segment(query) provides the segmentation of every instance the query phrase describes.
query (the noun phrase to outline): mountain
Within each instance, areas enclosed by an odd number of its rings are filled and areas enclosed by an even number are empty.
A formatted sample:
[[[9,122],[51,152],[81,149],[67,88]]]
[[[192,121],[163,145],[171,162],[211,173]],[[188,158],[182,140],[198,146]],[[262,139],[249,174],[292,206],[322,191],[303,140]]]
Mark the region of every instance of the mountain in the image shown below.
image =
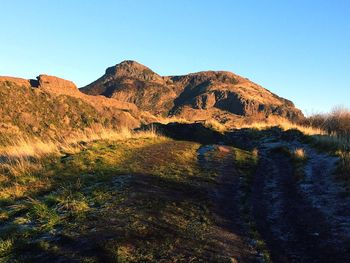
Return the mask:
[[[9,77],[0,77],[0,120],[0,134],[8,136],[16,136],[20,134],[32,134],[43,137],[64,136],[69,133],[98,125],[115,128],[120,127],[136,128],[143,124],[155,122],[162,117],[170,117],[174,116],[185,119],[191,122],[215,119],[230,128],[239,121],[261,120],[274,116],[286,118],[294,121],[303,118],[302,112],[294,106],[292,102],[276,95],[264,88],[248,80],[233,73],[224,71],[208,71],[179,76],[160,76],[147,67],[134,61],[126,61],[108,68],[103,76],[86,87],[79,89],[73,82],[52,76],[40,75],[35,79],[25,79]]]
[[[90,95],[101,95],[112,98],[117,98],[118,100],[136,104],[140,109],[152,112],[154,114],[165,114],[171,110],[173,106],[173,102],[176,98],[179,92],[175,89],[178,88],[170,82],[167,78],[162,77],[155,73],[150,69],[134,61],[125,61],[115,66],[107,68],[105,73],[102,77],[85,87],[80,89],[83,92]]]
[[[249,118],[262,119],[272,116],[277,116],[289,119],[295,121],[304,117],[302,112],[294,106],[292,102],[286,99],[280,97],[259,85],[254,83],[247,79],[230,72],[224,71],[206,71],[180,76],[160,76],[147,67],[136,62],[129,60],[108,68],[102,77],[88,85],[80,89],[84,93],[91,95],[102,95],[110,98],[114,98],[124,102],[134,103],[141,110],[150,112],[155,115],[180,117],[194,121],[214,118],[218,119],[222,122],[238,118]]]

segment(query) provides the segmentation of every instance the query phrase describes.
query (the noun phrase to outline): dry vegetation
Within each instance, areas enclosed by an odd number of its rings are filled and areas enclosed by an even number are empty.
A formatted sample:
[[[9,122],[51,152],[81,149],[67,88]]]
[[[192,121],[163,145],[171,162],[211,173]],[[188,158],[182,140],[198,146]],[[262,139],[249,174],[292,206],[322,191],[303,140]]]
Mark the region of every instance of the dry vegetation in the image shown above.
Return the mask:
[[[44,140],[38,137],[20,137],[16,139],[6,139],[7,145],[0,147],[0,183],[6,183],[7,187],[2,187],[0,191],[0,198],[12,197],[15,198],[22,196],[24,192],[36,186],[40,188],[45,182],[44,177],[39,180],[32,175],[43,169],[47,160],[61,156],[68,156],[80,152],[86,143],[95,141],[104,140],[115,141],[124,140],[132,138],[161,138],[154,130],[135,132],[125,128],[118,130],[113,130],[105,128],[101,126],[95,125],[94,127],[86,129],[83,131],[72,133],[69,137],[56,139]]]
[[[350,148],[350,110],[343,107],[335,107],[330,113],[326,114],[316,114],[308,118],[304,121],[305,125],[306,125],[324,130],[326,134],[335,137],[342,142],[344,148]]]
[[[295,129],[300,131],[306,135],[322,135],[326,134],[324,130],[322,128],[310,126],[310,125],[294,123],[284,118],[275,117],[270,118],[272,117],[266,119],[266,121],[254,121],[250,123],[243,123],[236,127],[237,128],[247,128],[260,130],[264,130],[269,129],[269,128],[278,126],[279,127],[284,131],[288,130]]]
[[[175,262],[189,261],[193,258],[209,257],[203,254],[203,248],[212,248],[211,240],[206,237],[212,223],[205,191],[201,189],[212,183],[215,175],[211,173],[203,173],[197,163],[197,151],[199,144],[188,142],[174,141],[157,135],[154,131],[137,133],[126,130],[113,131],[102,129],[83,133],[73,138],[67,138],[65,142],[59,141],[50,142],[48,147],[38,139],[26,139],[2,151],[5,161],[22,162],[22,170],[19,165],[10,171],[3,166],[0,197],[0,220],[3,226],[0,230],[0,260],[22,262],[33,262],[38,258],[44,262],[55,262],[63,258],[79,262],[157,262],[161,259],[171,259]],[[212,262],[218,261],[213,258]]]
[[[340,162],[338,172],[338,176],[348,181],[350,180],[350,110],[346,108],[342,107],[335,107],[330,113],[326,114],[316,114],[306,119],[304,123],[306,125],[324,130],[327,136],[318,136],[317,141],[320,147],[324,149],[329,150],[337,154],[340,158]]]

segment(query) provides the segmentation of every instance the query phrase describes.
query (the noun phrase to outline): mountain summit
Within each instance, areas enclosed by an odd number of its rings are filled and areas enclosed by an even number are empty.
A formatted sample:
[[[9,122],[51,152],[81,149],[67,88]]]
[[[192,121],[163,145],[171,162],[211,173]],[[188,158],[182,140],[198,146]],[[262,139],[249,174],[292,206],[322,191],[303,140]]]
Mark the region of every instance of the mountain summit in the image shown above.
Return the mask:
[[[130,78],[130,77],[141,80],[146,81],[161,81],[162,79],[160,76],[147,67],[135,61],[130,60],[126,60],[114,66],[110,67],[106,69],[106,75],[108,76],[112,76],[116,78],[120,78],[125,77]]]
[[[180,76],[160,76],[147,67],[137,62],[128,60],[107,69],[105,74],[100,78],[87,86],[80,89],[83,92],[90,95],[101,95],[136,104],[141,110],[148,111],[155,115],[170,116],[176,116],[192,120],[200,120],[214,118],[224,122],[230,120],[244,117],[257,118],[266,118],[273,115],[289,119],[294,121],[303,117],[302,112],[294,106],[292,102],[280,97],[248,79],[227,71],[206,71]]]

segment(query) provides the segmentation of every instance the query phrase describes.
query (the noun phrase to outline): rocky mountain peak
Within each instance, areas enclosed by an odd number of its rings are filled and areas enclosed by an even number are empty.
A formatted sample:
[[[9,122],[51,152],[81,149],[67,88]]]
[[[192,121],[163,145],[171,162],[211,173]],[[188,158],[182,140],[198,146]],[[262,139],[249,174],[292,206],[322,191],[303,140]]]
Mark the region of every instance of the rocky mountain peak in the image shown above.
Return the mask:
[[[160,76],[147,67],[137,62],[128,60],[107,69],[105,74],[100,78],[87,86],[79,90],[90,95],[101,95],[122,101],[135,104],[140,110],[147,111],[155,115],[170,116],[176,116],[193,121],[197,120],[212,119],[219,119],[223,122],[229,120],[244,117],[261,118],[259,119],[267,118],[272,115],[293,120],[297,120],[304,117],[302,112],[294,106],[292,102],[282,98],[248,79],[227,71],[203,71],[180,76]]]
[[[145,81],[162,81],[162,77],[157,74],[147,67],[135,61],[130,60],[126,60],[114,66],[107,68],[106,71],[105,75],[109,77],[118,78],[131,78],[140,80]]]

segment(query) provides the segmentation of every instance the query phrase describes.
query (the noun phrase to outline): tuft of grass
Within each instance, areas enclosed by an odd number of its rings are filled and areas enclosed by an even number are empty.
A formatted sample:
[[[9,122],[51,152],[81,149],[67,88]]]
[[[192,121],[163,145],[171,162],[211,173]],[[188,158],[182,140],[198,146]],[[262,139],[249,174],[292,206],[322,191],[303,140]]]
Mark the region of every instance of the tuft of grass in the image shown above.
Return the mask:
[[[305,174],[305,165],[308,159],[307,155],[304,149],[302,148],[295,148],[295,149],[291,151],[291,155],[293,163],[293,170],[294,176],[297,180],[301,180],[304,178]]]
[[[223,133],[227,131],[228,131],[228,127],[218,121],[214,119],[212,119],[204,121],[204,126],[211,129],[221,133]]]
[[[157,116],[155,122],[158,122],[163,124],[176,123],[190,123],[192,122],[187,119],[175,116],[167,117],[163,117]]]
[[[80,192],[75,192],[73,193],[71,189],[67,189],[65,188],[57,199],[56,210],[62,212],[68,212],[71,214],[80,214],[86,212],[90,209],[87,198]]]
[[[49,231],[53,230],[55,226],[57,226],[60,222],[60,217],[55,210],[47,206],[46,204],[36,200],[32,199],[31,199],[30,203],[31,202],[32,206],[29,213],[30,214],[30,218],[38,225],[38,230],[41,231]]]
[[[8,255],[12,252],[14,246],[14,242],[13,239],[4,239],[0,238],[0,260]]]
[[[304,161],[308,158],[307,157],[305,150],[302,148],[295,148],[292,152],[292,156],[293,156],[295,160],[303,162]]]

